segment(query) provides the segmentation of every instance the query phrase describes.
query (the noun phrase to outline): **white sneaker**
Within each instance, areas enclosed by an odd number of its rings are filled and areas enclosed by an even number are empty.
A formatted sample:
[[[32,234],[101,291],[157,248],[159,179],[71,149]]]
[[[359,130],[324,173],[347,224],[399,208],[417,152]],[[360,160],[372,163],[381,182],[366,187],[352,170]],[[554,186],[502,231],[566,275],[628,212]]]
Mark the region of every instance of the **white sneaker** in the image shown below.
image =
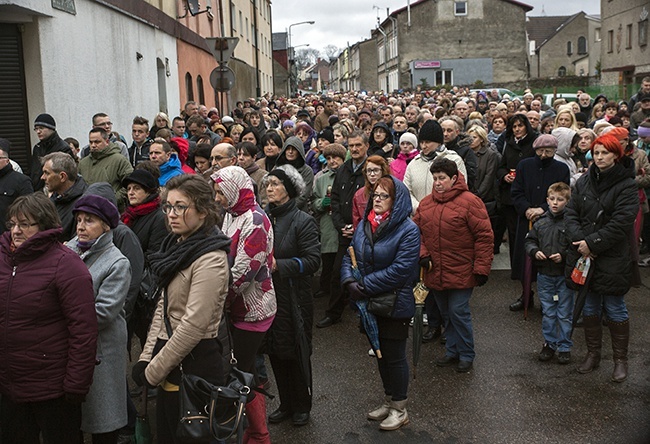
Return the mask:
[[[375,357],[376,355],[373,349],[371,348],[370,350],[369,348],[368,355],[371,357]]]

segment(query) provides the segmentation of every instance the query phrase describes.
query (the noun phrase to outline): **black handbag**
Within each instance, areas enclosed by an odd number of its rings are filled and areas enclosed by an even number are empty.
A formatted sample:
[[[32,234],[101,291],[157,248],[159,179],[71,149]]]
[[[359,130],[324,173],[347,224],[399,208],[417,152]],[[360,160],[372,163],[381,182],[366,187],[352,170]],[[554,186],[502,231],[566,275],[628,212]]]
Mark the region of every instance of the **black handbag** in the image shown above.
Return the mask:
[[[387,317],[391,317],[397,296],[396,291],[389,291],[377,295],[373,295],[368,298],[368,311],[377,316]]]
[[[183,372],[182,362],[179,366],[181,374],[181,381],[179,387],[180,418],[176,431],[177,438],[184,443],[209,442],[213,439],[220,440],[225,440],[237,434],[237,442],[242,443],[245,419],[244,411],[246,403],[252,400],[255,395],[251,389],[254,385],[254,378],[253,374],[239,370],[232,346],[232,338],[228,327],[228,334],[231,346],[230,355],[231,369],[229,373],[227,383],[222,386],[217,386],[201,377]],[[164,317],[168,338],[172,336],[171,324],[167,315],[168,298],[165,290],[164,295]]]

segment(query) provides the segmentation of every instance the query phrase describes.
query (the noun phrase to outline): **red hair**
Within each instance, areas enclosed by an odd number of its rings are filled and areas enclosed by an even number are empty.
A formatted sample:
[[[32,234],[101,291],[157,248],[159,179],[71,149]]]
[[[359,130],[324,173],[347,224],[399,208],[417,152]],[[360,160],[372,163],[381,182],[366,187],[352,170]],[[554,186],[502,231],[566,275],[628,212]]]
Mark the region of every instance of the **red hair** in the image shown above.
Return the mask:
[[[594,151],[594,147],[597,145],[601,145],[608,151],[613,153],[617,156],[616,161],[620,160],[624,155],[624,151],[622,146],[619,140],[613,135],[609,133],[607,133],[596,138],[592,143],[590,149],[593,157]]]

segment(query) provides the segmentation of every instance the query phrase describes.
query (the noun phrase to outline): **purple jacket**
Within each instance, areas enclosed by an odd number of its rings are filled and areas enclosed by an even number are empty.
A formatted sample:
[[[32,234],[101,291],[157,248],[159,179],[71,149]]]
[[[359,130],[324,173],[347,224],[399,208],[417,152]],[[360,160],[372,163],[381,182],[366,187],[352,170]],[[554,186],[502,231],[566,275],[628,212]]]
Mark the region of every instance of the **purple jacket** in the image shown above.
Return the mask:
[[[39,232],[30,238],[12,253],[11,248],[11,232],[5,232],[0,239],[0,393],[15,402],[33,402],[59,398],[66,393],[84,395],[88,393],[92,380],[96,356],[96,345],[98,330],[91,276],[86,266],[74,252],[58,242],[61,228]]]

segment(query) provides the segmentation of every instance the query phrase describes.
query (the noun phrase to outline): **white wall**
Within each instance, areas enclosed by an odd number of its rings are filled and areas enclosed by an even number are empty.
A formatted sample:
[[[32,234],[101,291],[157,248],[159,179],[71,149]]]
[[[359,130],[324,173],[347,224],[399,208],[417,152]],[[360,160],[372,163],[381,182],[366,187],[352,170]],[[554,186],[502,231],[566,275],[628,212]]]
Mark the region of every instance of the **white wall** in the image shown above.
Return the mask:
[[[131,142],[131,121],[135,115],[141,115],[152,121],[158,110],[158,87],[156,58],[169,59],[171,77],[166,78],[168,110],[180,109],[176,43],[175,38],[139,21],[93,1],[76,0],[76,16],[53,9],[45,12],[51,17],[39,17],[26,24],[23,36],[27,94],[30,122],[40,113],[47,112],[55,118],[58,132],[63,138],[73,136],[86,145],[92,114],[105,111],[115,124],[113,128]],[[142,53],[142,61],[136,61],[136,52]],[[32,145],[38,141],[32,133]]]

